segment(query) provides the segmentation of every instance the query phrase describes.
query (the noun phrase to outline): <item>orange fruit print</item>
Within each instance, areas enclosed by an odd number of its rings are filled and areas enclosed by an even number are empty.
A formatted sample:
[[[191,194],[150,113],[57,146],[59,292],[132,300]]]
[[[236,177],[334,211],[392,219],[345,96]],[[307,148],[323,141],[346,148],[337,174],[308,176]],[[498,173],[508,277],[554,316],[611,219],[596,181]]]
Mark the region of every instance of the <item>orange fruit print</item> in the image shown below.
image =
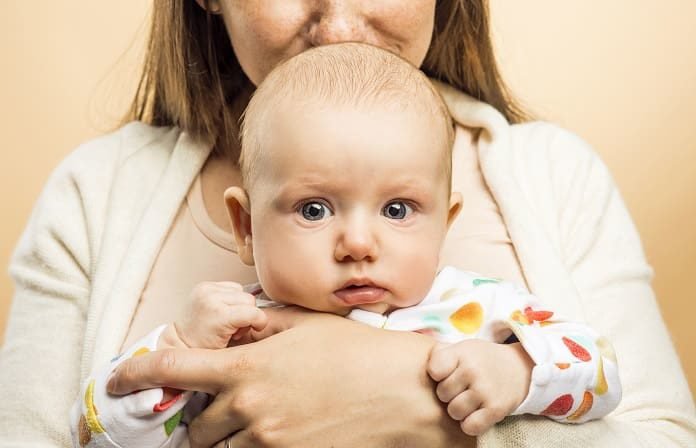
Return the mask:
[[[574,421],[579,419],[585,415],[592,407],[594,399],[592,393],[585,390],[582,402],[576,411],[571,415],[566,418],[570,421]]]

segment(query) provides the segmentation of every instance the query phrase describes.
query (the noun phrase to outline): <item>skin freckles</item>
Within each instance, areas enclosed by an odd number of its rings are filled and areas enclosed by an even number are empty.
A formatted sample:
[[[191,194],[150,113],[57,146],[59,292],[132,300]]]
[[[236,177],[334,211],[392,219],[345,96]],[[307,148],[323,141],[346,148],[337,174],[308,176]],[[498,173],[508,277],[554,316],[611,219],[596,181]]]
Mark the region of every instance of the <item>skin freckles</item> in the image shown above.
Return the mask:
[[[425,119],[416,111],[396,111],[387,107],[372,107],[368,110],[339,106],[300,106],[284,100],[269,117],[268,132],[261,137],[257,169],[261,173],[245,192],[236,186],[228,190],[226,197],[238,245],[251,255],[244,261],[255,264],[260,281],[266,293],[273,299],[321,311],[347,314],[353,306],[378,312],[414,305],[426,295],[436,274],[440,248],[448,227],[461,205],[458,193],[448,196],[448,178],[443,175],[441,158],[433,155],[434,137],[443,129],[437,121]],[[336,293],[351,281],[371,283],[385,292],[373,303],[346,304]],[[314,212],[320,219],[308,219],[305,213]],[[443,148],[443,157],[450,156]]]
[[[417,67],[422,64],[430,43],[434,26],[435,0],[389,0],[377,2],[373,0],[219,0],[219,6],[235,53],[245,73],[254,84],[258,85],[273,68],[283,61],[312,47],[334,43],[352,41],[362,42],[383,48],[401,56]]]

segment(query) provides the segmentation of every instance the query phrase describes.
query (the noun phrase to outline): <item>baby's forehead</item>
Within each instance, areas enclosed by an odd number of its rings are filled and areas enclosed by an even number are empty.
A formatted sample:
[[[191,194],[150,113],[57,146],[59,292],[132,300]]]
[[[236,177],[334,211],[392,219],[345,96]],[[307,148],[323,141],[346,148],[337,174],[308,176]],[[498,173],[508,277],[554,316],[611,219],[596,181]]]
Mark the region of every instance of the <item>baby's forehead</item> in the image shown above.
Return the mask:
[[[406,98],[396,98],[392,101],[331,101],[304,96],[295,98],[287,97],[275,103],[265,115],[263,122],[257,129],[257,145],[249,150],[258,152],[257,157],[268,154],[271,141],[275,143],[274,147],[287,147],[290,142],[303,143],[305,147],[315,144],[320,146],[330,140],[361,137],[378,141],[388,141],[395,135],[417,135],[427,139],[428,148],[423,148],[423,152],[433,158],[436,154],[435,146],[447,148],[447,130],[441,118],[431,110],[423,107],[417,102],[410,101]],[[417,142],[399,140],[399,144],[404,145],[417,144]],[[385,150],[394,148],[380,148],[378,144],[376,148]],[[323,139],[315,142],[312,138]]]
[[[292,110],[291,118],[294,124],[301,128],[306,125],[301,118],[316,113],[328,116],[337,109],[353,108],[368,113],[375,110],[388,110],[394,118],[403,114],[417,114],[422,120],[410,120],[409,126],[428,128],[434,146],[452,139],[451,121],[441,98],[425,75],[419,70],[397,56],[376,48],[359,44],[340,44],[321,47],[304,52],[280,65],[261,84],[253,96],[245,113],[242,125],[242,147],[241,164],[243,177],[248,180],[255,176],[257,160],[266,156],[267,137],[277,134],[277,129],[272,125],[282,109]],[[430,157],[438,157],[432,147],[429,153]]]
[[[279,175],[310,175],[314,172],[332,172],[338,177],[346,171],[359,169],[363,172],[372,172],[377,176],[391,176],[396,170],[402,174],[410,173],[415,177],[445,177],[445,159],[449,157],[445,133],[438,121],[411,108],[382,105],[374,107],[329,103],[312,104],[305,102],[280,101],[269,114],[265,123],[265,131],[261,133],[253,150],[253,171],[249,177],[273,182]]]

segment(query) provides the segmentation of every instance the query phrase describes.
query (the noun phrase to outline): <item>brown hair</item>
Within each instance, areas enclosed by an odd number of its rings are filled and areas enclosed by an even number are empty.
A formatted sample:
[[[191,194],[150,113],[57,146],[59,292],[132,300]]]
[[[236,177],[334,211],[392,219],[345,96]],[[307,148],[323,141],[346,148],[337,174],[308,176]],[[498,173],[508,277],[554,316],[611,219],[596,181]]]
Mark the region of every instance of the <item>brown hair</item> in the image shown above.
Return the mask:
[[[158,126],[176,125],[194,137],[215,145],[217,152],[237,147],[237,118],[241,111],[233,111],[229,106],[238,95],[251,87],[251,83],[242,70],[234,53],[222,18],[209,13],[209,0],[205,0],[205,10],[192,0],[155,0],[152,23],[142,75],[134,98],[125,120],[139,120]],[[524,121],[527,117],[512,97],[501,77],[495,59],[490,35],[488,0],[437,0],[433,39],[422,68],[427,75],[447,83],[496,108],[512,123]]]

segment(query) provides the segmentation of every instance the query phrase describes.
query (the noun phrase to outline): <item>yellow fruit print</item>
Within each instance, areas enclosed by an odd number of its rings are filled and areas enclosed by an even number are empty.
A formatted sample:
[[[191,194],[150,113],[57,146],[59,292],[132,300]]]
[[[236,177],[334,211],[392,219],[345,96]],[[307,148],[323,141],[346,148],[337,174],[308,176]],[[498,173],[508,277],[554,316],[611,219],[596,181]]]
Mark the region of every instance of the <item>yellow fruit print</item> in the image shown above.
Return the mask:
[[[530,319],[520,310],[516,310],[511,314],[510,318],[514,321],[522,325],[530,325],[531,323]]]
[[[605,394],[608,390],[608,385],[604,374],[602,357],[598,357],[598,379],[594,391],[597,395],[601,395]]]
[[[141,347],[132,354],[131,358],[143,355],[148,353],[151,351],[146,347]]]
[[[86,390],[85,394],[84,401],[86,409],[86,413],[85,418],[87,426],[92,433],[104,433],[105,431],[101,425],[98,419],[98,412],[95,406],[93,401],[95,380],[92,380],[89,384]]]
[[[451,324],[459,331],[466,334],[472,334],[477,332],[483,321],[483,316],[484,314],[482,306],[477,302],[470,302],[460,308],[449,317]]]

